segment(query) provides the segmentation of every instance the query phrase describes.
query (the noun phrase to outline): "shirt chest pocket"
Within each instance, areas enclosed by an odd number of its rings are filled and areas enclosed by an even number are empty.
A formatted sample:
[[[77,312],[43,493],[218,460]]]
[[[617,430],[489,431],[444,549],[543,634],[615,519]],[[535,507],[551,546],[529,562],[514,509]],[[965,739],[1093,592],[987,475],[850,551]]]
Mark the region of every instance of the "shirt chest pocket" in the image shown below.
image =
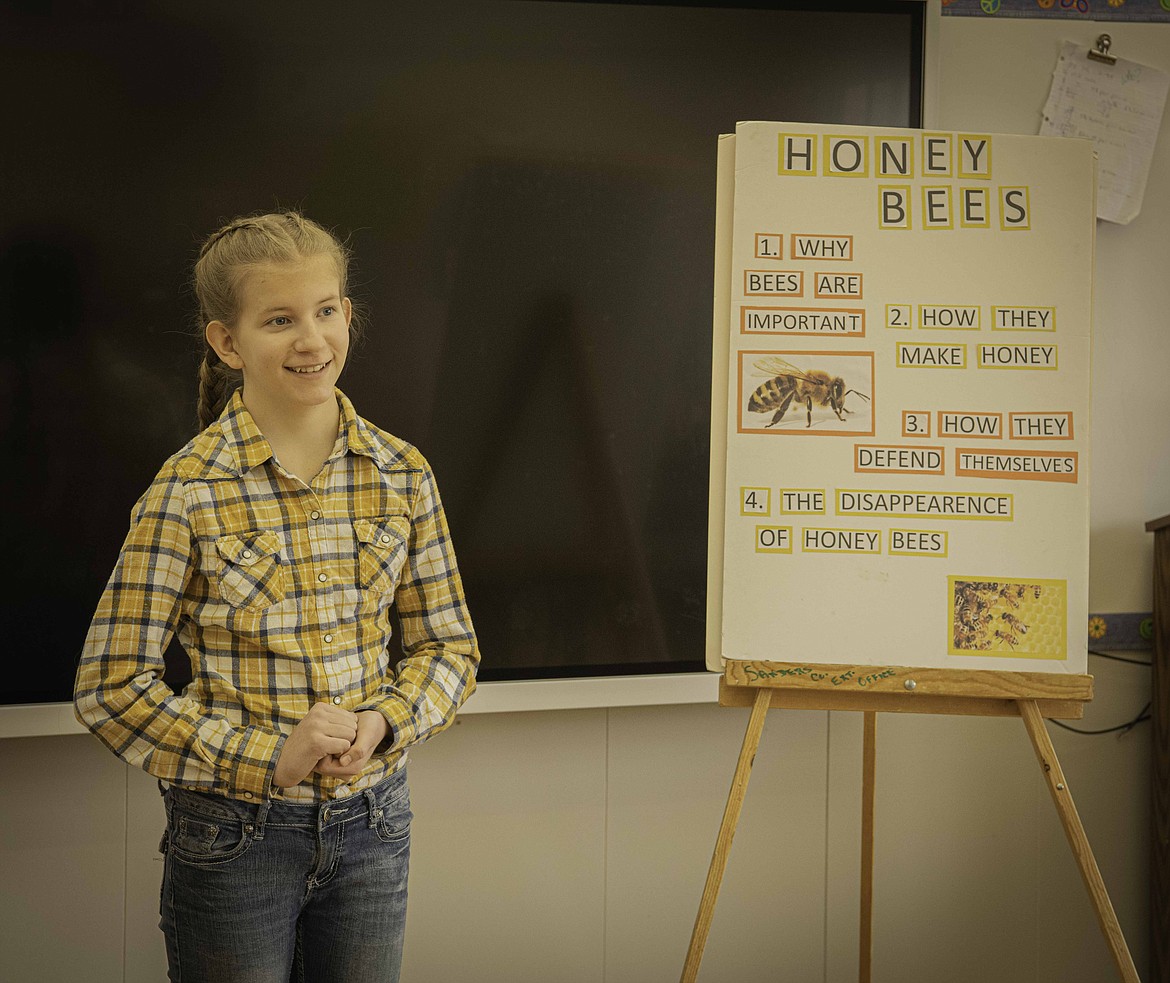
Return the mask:
[[[392,593],[397,586],[407,557],[410,528],[409,518],[404,513],[370,518],[356,518],[353,524],[358,547],[359,581],[361,587],[375,592]]]
[[[281,560],[282,540],[273,532],[254,531],[221,536],[216,539],[217,563],[217,588],[222,599],[235,607],[248,610],[263,609],[284,599],[286,591],[286,572]]]

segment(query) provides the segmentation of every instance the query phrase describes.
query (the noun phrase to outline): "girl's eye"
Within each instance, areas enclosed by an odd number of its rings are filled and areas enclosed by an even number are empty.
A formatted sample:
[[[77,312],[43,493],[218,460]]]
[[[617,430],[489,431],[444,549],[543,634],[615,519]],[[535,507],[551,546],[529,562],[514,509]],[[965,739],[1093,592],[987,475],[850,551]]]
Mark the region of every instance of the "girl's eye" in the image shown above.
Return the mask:
[[[286,326],[292,322],[287,316],[278,316],[271,319],[269,323],[274,326],[281,327]]]
[[[328,306],[323,308],[321,312],[323,316],[328,317],[332,316],[335,312],[336,308],[332,306]]]

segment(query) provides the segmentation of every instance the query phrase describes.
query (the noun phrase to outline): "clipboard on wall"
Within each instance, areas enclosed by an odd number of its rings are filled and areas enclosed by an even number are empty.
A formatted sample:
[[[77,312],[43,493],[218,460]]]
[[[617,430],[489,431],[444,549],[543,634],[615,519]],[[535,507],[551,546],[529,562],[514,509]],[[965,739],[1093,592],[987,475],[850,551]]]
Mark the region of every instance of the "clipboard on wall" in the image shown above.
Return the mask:
[[[1118,57],[1112,52],[1110,35],[1102,34],[1092,49],[1070,41],[1063,42],[1054,72],[1051,90],[1042,114],[1039,135],[1090,139],[1099,157],[1098,172],[1097,219],[1128,225],[1139,213],[1170,84],[1167,72]]]

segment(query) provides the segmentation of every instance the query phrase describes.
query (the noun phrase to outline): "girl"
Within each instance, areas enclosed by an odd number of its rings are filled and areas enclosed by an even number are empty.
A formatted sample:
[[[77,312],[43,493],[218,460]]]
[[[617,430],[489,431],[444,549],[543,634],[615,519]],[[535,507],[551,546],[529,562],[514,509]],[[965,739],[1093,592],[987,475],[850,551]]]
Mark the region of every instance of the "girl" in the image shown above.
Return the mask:
[[[238,218],[206,240],[194,270],[207,348],[200,370],[200,434],[166,462],[133,511],[131,528],[93,620],[77,671],[76,716],[114,752],[160,779],[167,813],[161,916],[172,982],[192,983],[319,981],[396,981],[401,961],[411,814],[405,772],[406,750],[448,726],[473,687],[479,654],[433,476],[417,449],[365,422],[335,386],[349,351],[355,313],[347,291],[348,252],[329,232],[295,212]],[[174,632],[190,657],[193,680],[178,696],[162,681],[163,655]],[[405,659],[390,666],[391,607],[398,609]]]

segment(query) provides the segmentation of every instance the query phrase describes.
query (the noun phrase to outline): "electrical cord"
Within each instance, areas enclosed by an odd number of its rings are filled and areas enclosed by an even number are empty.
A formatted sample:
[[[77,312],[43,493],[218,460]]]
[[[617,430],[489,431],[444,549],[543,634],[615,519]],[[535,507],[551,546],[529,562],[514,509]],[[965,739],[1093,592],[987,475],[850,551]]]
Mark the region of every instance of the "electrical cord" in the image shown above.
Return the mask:
[[[1139,713],[1131,720],[1126,723],[1104,729],[1088,730],[1074,727],[1056,720],[1050,721],[1055,725],[1078,734],[1089,735],[1100,735],[1117,732],[1127,733],[1139,724],[1151,719],[1150,709],[1153,701],[1148,701]],[[1141,666],[1152,666],[1151,662],[1121,657],[1090,649],[1089,654],[1099,657]]]
[[[1116,661],[1138,665],[1147,666],[1151,666],[1153,662],[1142,660],[1127,658],[1105,653],[1097,650],[1088,649],[1088,653],[1099,657]]]
[[[1151,719],[1151,714],[1147,712],[1151,706],[1151,702],[1147,702],[1138,715],[1127,723],[1103,729],[1089,730],[1073,727],[1055,719],[1051,720],[1052,723],[1064,729],[1083,735],[1101,735],[1116,732],[1128,732],[1141,723]]]

